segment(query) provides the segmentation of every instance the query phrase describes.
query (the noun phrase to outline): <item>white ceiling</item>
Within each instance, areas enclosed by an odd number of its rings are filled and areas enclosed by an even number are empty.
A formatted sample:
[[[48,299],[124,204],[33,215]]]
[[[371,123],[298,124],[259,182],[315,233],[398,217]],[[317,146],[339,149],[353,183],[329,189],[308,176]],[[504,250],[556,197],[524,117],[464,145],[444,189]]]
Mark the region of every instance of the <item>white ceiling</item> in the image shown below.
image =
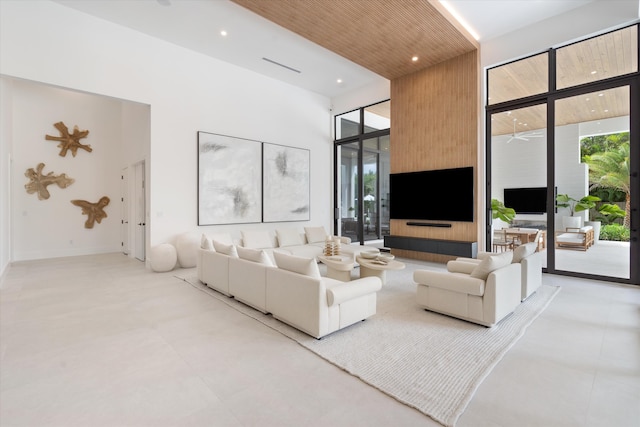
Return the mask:
[[[387,82],[384,78],[329,51],[227,0],[53,0],[58,3],[161,39],[314,92],[330,97],[334,97],[375,82]],[[597,0],[449,0],[450,4],[475,30],[483,41],[565,12]],[[261,59],[266,58],[300,71],[299,73]],[[224,29],[228,34],[225,38],[219,33]]]
[[[479,37],[479,41],[482,42],[544,20],[590,3],[596,0],[446,0],[457,13],[469,24]]]

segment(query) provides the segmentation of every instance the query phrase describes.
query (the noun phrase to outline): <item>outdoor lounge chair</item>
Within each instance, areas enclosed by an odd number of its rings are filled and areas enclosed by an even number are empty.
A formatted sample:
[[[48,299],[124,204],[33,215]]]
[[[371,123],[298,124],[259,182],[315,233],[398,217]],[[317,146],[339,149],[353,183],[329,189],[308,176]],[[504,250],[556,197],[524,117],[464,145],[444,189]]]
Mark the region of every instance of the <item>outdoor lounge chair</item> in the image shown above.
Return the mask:
[[[555,245],[557,249],[574,249],[586,251],[594,244],[594,231],[592,226],[583,226],[585,227],[577,228],[569,227],[564,231],[559,231],[555,233]]]

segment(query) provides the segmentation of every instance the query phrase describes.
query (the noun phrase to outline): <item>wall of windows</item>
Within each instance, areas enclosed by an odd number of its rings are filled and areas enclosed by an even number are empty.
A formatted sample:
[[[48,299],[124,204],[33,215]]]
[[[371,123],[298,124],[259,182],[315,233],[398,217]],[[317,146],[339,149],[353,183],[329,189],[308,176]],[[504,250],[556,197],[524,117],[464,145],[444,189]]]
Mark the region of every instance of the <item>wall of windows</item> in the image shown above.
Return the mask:
[[[335,172],[335,204],[336,208],[335,229],[338,234],[350,237],[352,241],[362,243],[366,241],[382,239],[382,236],[389,233],[389,211],[388,202],[389,198],[390,144],[390,101],[385,101],[335,116]]]
[[[515,219],[509,224],[487,221],[487,249],[491,248],[491,241],[496,230],[520,228],[543,229],[544,237],[545,267],[548,272],[640,284],[638,241],[640,231],[638,170],[640,166],[639,117],[638,24],[627,27],[493,68],[487,70],[487,207],[492,199],[504,200],[506,194],[536,188],[546,188],[546,201],[544,209],[517,212]]]

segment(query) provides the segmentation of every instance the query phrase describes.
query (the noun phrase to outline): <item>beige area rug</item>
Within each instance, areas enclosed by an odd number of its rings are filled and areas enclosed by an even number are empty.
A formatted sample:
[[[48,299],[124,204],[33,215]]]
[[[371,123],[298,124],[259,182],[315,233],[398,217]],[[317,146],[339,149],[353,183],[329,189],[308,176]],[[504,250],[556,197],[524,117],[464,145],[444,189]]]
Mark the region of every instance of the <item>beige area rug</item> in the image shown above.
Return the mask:
[[[545,285],[518,307],[515,312],[492,328],[488,328],[423,310],[415,302],[416,285],[412,278],[414,270],[420,268],[443,270],[438,264],[422,263],[411,260],[402,260],[407,266],[404,270],[387,272],[387,282],[378,294],[377,315],[318,340],[207,287],[198,281],[192,269],[183,280],[245,314],[280,332],[326,360],[403,403],[417,409],[445,426],[453,426],[464,411],[481,382],[553,299],[560,288]],[[357,268],[352,275],[357,278]]]

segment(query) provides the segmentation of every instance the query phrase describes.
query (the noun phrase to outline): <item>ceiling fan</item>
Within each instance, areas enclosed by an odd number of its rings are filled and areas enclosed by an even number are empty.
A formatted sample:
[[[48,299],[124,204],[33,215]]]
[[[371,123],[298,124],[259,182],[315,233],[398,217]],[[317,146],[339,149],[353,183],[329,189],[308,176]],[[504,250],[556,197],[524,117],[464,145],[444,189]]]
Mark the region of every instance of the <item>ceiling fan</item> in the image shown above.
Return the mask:
[[[539,138],[544,137],[543,133],[539,131],[520,132],[516,133],[516,125],[517,119],[513,119],[513,132],[511,136],[506,143],[509,143],[515,139],[525,141],[529,141],[529,138]]]

